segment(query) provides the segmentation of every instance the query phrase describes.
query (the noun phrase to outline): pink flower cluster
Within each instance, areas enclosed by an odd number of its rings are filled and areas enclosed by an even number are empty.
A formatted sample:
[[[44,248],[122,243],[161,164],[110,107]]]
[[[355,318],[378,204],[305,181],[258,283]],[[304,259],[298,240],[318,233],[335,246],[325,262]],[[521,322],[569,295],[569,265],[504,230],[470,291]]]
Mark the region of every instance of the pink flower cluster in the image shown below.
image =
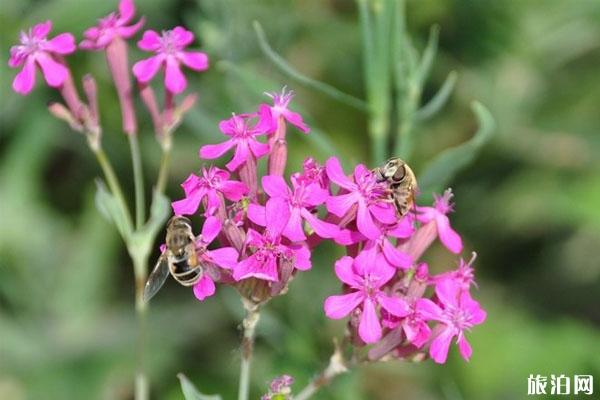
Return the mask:
[[[79,47],[84,50],[103,50],[119,97],[123,120],[123,131],[128,134],[135,134],[137,130],[130,74],[131,70],[139,83],[140,95],[150,113],[158,136],[168,134],[178,122],[177,118],[191,107],[196,97],[187,97],[178,108],[172,98],[186,89],[187,81],[180,67],[184,66],[195,71],[205,71],[208,67],[208,56],[204,53],[185,49],[194,41],[193,33],[180,26],[158,33],[152,30],[146,30],[138,44],[138,48],[155,54],[147,59],[136,62],[131,69],[129,65],[127,40],[133,38],[146,22],[143,17],[134,23],[135,7],[133,0],[121,0],[117,11],[99,19],[97,25],[86,30],[83,34],[84,38]],[[67,121],[75,130],[99,132],[96,82],[88,74],[84,79],[84,88],[87,98],[87,104],[81,101],[71,77],[71,73],[64,56],[74,53],[77,48],[74,36],[70,33],[62,33],[49,40],[52,23],[48,21],[37,25],[20,35],[20,44],[12,47],[10,51],[9,67],[22,68],[13,81],[13,89],[18,93],[26,95],[34,88],[36,77],[36,68],[40,69],[48,85],[59,90],[65,101],[66,107],[55,103],[50,106],[50,111],[56,116]],[[163,112],[159,110],[153,90],[147,85],[160,70],[164,70],[165,103]]]
[[[450,225],[448,214],[452,211],[451,190],[436,198],[433,207],[415,206],[413,211],[401,219],[390,200],[386,182],[378,182],[375,174],[363,164],[357,165],[351,175],[346,175],[337,157],[330,157],[323,166],[311,158],[304,160],[302,170],[284,178],[287,155],[286,132],[289,123],[305,134],[309,131],[300,115],[288,109],[293,93],[271,94],[274,104],[261,104],[256,112],[236,115],[218,124],[226,141],[202,146],[199,153],[201,159],[215,159],[231,153],[225,171],[214,166],[203,167],[199,174],[191,174],[182,185],[186,197],[171,204],[176,215],[193,215],[201,208],[207,224],[212,225],[210,238],[218,238],[226,257],[207,257],[204,277],[193,290],[200,301],[215,293],[214,281],[235,286],[245,298],[259,304],[284,292],[296,272],[311,269],[311,251],[323,240],[330,240],[345,247],[348,254],[335,262],[335,273],[343,285],[343,294],[327,297],[324,306],[325,314],[334,320],[350,316],[349,326],[355,345],[373,344],[368,356],[378,359],[387,356],[403,357],[429,349],[431,358],[440,363],[445,362],[451,340],[455,337],[461,353],[466,360],[472,354],[464,332],[485,320],[485,313],[468,293],[473,282],[472,265],[461,260],[457,270],[430,277],[427,264],[420,262],[421,257],[437,237],[450,252],[457,254],[462,251],[462,240]],[[267,158],[266,174],[259,178],[257,161]],[[206,255],[206,245],[198,253]],[[426,296],[429,286],[433,295]]]

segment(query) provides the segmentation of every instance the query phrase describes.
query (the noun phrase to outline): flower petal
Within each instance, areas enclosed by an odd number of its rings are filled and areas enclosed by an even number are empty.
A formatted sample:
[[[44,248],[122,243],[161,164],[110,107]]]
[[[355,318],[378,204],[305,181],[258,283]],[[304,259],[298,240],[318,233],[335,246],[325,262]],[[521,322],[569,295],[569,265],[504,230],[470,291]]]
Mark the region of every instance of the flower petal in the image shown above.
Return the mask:
[[[356,192],[352,192],[345,194],[336,196],[332,196],[327,199],[326,204],[327,210],[339,217],[343,217],[358,200],[360,195]]]
[[[32,34],[35,38],[40,39],[45,39],[52,28],[52,22],[49,20],[44,22],[36,24],[32,29]]]
[[[460,235],[451,228],[448,217],[442,214],[438,213],[435,218],[436,225],[438,233],[440,240],[444,245],[447,249],[456,254],[459,254],[462,250],[462,241]]]
[[[249,138],[248,143],[252,152],[257,159],[262,157],[270,152],[271,149],[269,145],[258,141],[255,139],[250,139]]]
[[[209,274],[204,274],[202,278],[193,286],[193,291],[195,296],[198,300],[202,301],[206,298],[214,295],[216,290],[214,282],[208,275]]]
[[[323,221],[318,218],[308,210],[302,209],[301,213],[302,217],[306,220],[311,227],[317,234],[319,236],[323,238],[335,238],[339,235],[340,231],[339,227],[337,225]]]
[[[469,342],[466,339],[464,335],[462,335],[458,341],[458,343],[459,351],[462,357],[468,362],[472,354],[472,349]]]
[[[214,240],[221,230],[222,225],[218,218],[213,216],[209,216],[205,221],[201,233],[203,242],[206,244],[210,244]]]
[[[351,313],[364,299],[363,293],[359,291],[348,294],[329,296],[324,303],[324,310],[327,317],[331,319],[340,319],[345,317]]]
[[[296,127],[301,131],[306,134],[309,133],[310,129],[304,122],[301,115],[295,112],[286,109],[282,114],[287,121]]]
[[[24,65],[22,70],[16,75],[13,81],[12,86],[15,92],[25,95],[29,93],[32,89],[35,83],[35,71],[36,73],[34,58],[28,57]]]
[[[433,360],[438,364],[442,364],[446,362],[450,344],[453,336],[450,329],[444,329],[432,342],[430,348],[430,355]]]
[[[178,47],[182,48],[187,46],[193,42],[194,36],[192,32],[188,30],[181,26],[177,26],[170,32],[172,33],[173,41]]]
[[[294,267],[299,270],[304,271],[308,270],[312,268],[311,258],[311,253],[307,246],[303,244],[295,244],[288,246],[294,253]]]
[[[44,52],[41,52],[36,55],[36,60],[40,67],[42,71],[44,77],[48,85],[52,87],[57,87],[63,84],[68,75],[68,69],[62,64],[53,59],[50,55]]]
[[[277,270],[276,262],[274,258],[270,257],[264,258],[259,261],[257,259],[257,255],[255,254],[239,262],[234,269],[233,276],[237,281],[251,277],[256,277],[254,278],[275,282],[279,280]]]
[[[133,18],[133,17],[135,13],[135,6],[133,0],[121,0],[118,7],[119,11],[120,21],[118,22],[126,23]]]
[[[213,263],[222,268],[227,269],[233,269],[237,266],[238,262],[239,254],[235,248],[231,247],[225,247],[207,251],[207,254]]]
[[[249,150],[246,142],[242,141],[238,141],[234,154],[233,158],[225,165],[230,171],[234,171],[238,169],[248,158],[249,154]]]
[[[412,265],[413,261],[410,255],[399,250],[393,246],[387,238],[383,238],[383,244],[382,249],[386,259],[392,265],[396,267],[406,269]]]
[[[360,338],[366,343],[375,343],[381,339],[382,333],[382,329],[373,302],[370,298],[365,298],[363,305],[363,310],[362,312],[358,330]]]
[[[150,81],[156,74],[161,66],[164,59],[163,55],[157,55],[152,57],[136,62],[133,67],[133,73],[139,82],[146,83]]]
[[[438,320],[442,319],[443,315],[443,311],[439,306],[429,299],[422,298],[417,300],[415,308],[418,313],[420,314],[423,319],[428,320]]]
[[[460,285],[451,278],[443,279],[437,281],[435,285],[435,292],[437,297],[444,306],[459,307],[458,300],[460,293]]]
[[[199,157],[203,159],[215,159],[220,157],[228,151],[235,145],[234,141],[230,139],[222,143],[216,144],[203,145],[200,149],[199,153]]]
[[[218,189],[221,191],[226,198],[232,201],[239,201],[244,195],[248,193],[248,188],[245,183],[237,181],[229,180],[231,181],[226,181],[222,182]]]
[[[351,180],[347,177],[343,170],[339,161],[336,157],[330,157],[326,162],[325,166],[327,174],[330,180],[337,184],[339,186],[348,190],[356,190],[356,184]]]
[[[291,192],[283,177],[276,175],[269,175],[262,177],[262,186],[265,192],[271,197],[275,197],[290,198]]]
[[[266,226],[265,207],[255,203],[250,203],[248,206],[247,217],[254,223],[261,226]]]
[[[357,219],[357,227],[360,232],[368,238],[373,240],[377,240],[381,235],[381,231],[374,222],[370,212],[366,205],[364,200],[361,197],[358,202]]]
[[[267,201],[265,209],[265,220],[267,229],[272,238],[280,235],[290,219],[290,209],[287,202],[278,198],[272,198]]]
[[[339,280],[345,284],[355,288],[359,288],[361,286],[360,282],[362,278],[361,276],[357,275],[353,268],[354,258],[347,256],[343,256],[335,262],[335,273]]]
[[[48,51],[63,55],[70,54],[76,50],[76,46],[75,39],[73,35],[69,33],[63,33],[58,35],[52,39],[46,42],[44,49]]]
[[[284,236],[285,236],[292,241],[301,241],[307,239],[303,229],[302,222],[301,210],[295,207],[291,209],[289,220],[283,232]]]
[[[139,21],[136,23],[132,25],[128,26],[124,26],[117,28],[117,32],[120,37],[126,39],[128,39],[135,35],[142,27],[145,23],[145,17],[141,17]]]
[[[391,314],[398,317],[403,317],[409,315],[411,312],[410,306],[408,304],[405,300],[399,297],[393,296],[388,296],[381,293],[377,298],[378,303],[387,311]]]
[[[160,48],[161,44],[161,37],[156,31],[152,30],[146,30],[143,35],[142,39],[138,41],[137,45],[141,49],[145,51],[156,51]]]
[[[174,94],[178,94],[184,91],[187,85],[187,81],[185,77],[180,68],[179,63],[175,59],[171,57],[167,57],[165,72],[165,77],[164,82],[167,89]]]
[[[196,193],[190,195],[183,199],[172,202],[171,206],[175,215],[191,215],[195,214],[199,207],[201,200],[203,196],[201,191],[197,191]]]
[[[385,224],[395,224],[398,220],[397,214],[395,208],[391,204],[387,203],[376,203],[368,206],[370,213],[379,221]]]
[[[208,57],[205,53],[196,51],[192,51],[188,52],[179,52],[178,57],[185,66],[196,71],[203,71],[209,68],[209,61]]]

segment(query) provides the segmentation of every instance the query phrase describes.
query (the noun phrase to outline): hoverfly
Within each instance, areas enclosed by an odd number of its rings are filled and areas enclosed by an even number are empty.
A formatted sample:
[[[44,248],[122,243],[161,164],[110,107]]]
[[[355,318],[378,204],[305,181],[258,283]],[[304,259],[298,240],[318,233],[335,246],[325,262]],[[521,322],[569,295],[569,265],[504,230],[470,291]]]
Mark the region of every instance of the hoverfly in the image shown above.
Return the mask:
[[[192,230],[191,222],[188,218],[181,216],[174,216],[168,221],[166,236],[166,247],[159,258],[145,285],[144,292],[144,301],[149,301],[159,290],[163,285],[170,272],[173,278],[182,285],[187,286],[192,286],[202,278],[203,272],[203,262],[200,261],[196,253],[195,237]]]
[[[415,204],[415,197],[418,189],[415,175],[411,168],[400,158],[390,158],[383,166],[375,168],[373,172],[375,175],[377,182],[387,182],[390,197],[400,217],[405,216]]]

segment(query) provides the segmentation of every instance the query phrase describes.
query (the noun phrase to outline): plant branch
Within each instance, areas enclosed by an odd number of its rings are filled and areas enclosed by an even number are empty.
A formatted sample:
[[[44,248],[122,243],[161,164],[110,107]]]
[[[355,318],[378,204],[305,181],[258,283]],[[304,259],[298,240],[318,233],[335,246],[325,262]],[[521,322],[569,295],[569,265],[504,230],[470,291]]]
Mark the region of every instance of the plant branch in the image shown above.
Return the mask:
[[[335,350],[331,357],[328,365],[325,370],[318,375],[305,387],[301,390],[299,394],[293,397],[294,400],[307,400],[321,388],[327,385],[336,377],[347,372],[349,365],[344,360],[340,347],[336,345]]]
[[[260,317],[259,306],[244,299],[242,299],[246,312],[246,316],[243,321],[243,327],[244,331],[241,348],[241,355],[240,376],[238,396],[238,400],[249,400],[250,373],[251,359],[252,359],[255,333],[255,329]]]
[[[134,177],[135,201],[136,229],[140,229],[144,222],[145,218],[145,203],[144,182],[141,158],[141,156],[137,134],[127,134],[130,146]]]

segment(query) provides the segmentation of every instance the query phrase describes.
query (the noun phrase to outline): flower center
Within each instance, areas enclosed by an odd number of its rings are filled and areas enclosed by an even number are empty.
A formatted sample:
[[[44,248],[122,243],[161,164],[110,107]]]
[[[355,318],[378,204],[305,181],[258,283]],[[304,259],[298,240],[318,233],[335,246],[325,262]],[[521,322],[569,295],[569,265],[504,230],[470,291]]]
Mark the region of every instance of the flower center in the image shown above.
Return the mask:
[[[20,37],[21,45],[15,47],[16,51],[15,52],[17,56],[22,57],[33,54],[37,52],[42,50],[42,48],[47,41],[46,39],[39,38],[34,35],[30,30],[28,33],[22,32]]]
[[[174,55],[180,51],[181,47],[177,43],[177,39],[173,31],[169,30],[170,31],[163,31],[160,39],[161,47],[161,52],[162,52],[168,55]]]
[[[470,321],[471,317],[470,313],[469,313],[462,309],[452,307],[444,310],[444,315],[446,318],[447,322],[454,326],[457,330],[461,331],[466,329],[470,329],[473,325]]]
[[[115,13],[112,13],[107,16],[103,18],[99,19],[99,28],[103,31],[114,28],[118,25],[117,24],[118,18]]]

